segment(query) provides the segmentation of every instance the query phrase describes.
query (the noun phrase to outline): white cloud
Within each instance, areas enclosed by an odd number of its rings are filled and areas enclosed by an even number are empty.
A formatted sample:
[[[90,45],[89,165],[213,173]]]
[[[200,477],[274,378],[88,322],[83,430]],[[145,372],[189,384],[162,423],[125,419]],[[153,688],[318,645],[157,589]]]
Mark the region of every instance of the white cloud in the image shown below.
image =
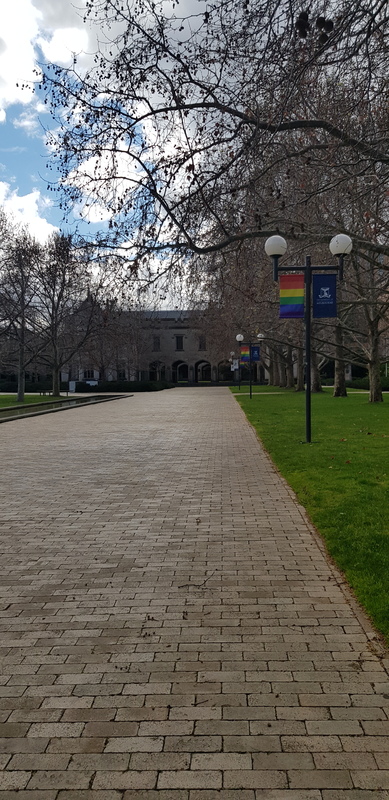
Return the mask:
[[[25,104],[30,103],[32,96],[32,88],[22,89],[22,85],[26,83],[32,84],[34,76],[35,56],[33,42],[38,33],[38,13],[29,0],[14,0],[3,4],[1,15],[1,28],[2,46],[0,54],[0,106],[4,120],[4,109],[9,105],[17,102]]]
[[[34,72],[40,47],[44,55],[48,60],[65,65],[71,63],[73,53],[78,53],[88,48],[88,32],[82,17],[85,3],[81,0],[74,3],[70,0],[12,0],[8,3],[3,0],[1,11],[0,65],[0,122],[5,121],[5,109],[14,103],[29,104],[33,98],[33,87],[37,77]]]
[[[82,30],[78,28],[62,28],[55,31],[49,40],[39,37],[36,42],[40,47],[44,56],[49,62],[53,62],[62,65],[68,65],[71,61],[73,56],[87,51],[89,38],[86,29]]]
[[[42,196],[39,190],[34,189],[26,195],[20,196],[17,190],[11,190],[10,184],[0,181],[0,204],[4,209],[5,213],[13,219],[16,223],[27,227],[32,235],[38,240],[42,242],[46,241],[49,235],[58,229],[41,216],[45,209],[50,205],[50,201],[46,198]]]

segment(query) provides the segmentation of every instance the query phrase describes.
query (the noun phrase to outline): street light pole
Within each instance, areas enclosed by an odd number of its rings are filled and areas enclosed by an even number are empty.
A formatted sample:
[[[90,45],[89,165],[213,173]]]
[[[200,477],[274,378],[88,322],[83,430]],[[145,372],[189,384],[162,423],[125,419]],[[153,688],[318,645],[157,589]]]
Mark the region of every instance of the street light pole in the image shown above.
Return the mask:
[[[343,278],[344,256],[352,251],[352,241],[350,237],[344,234],[339,234],[331,240],[329,247],[332,254],[338,258],[338,265],[312,266],[311,257],[306,255],[304,267],[292,266],[279,266],[279,260],[285,253],[287,249],[287,243],[283,237],[276,235],[268,238],[265,243],[265,252],[273,260],[273,274],[274,282],[278,280],[279,271],[290,272],[303,271],[305,288],[305,310],[304,314],[305,330],[305,353],[306,375],[306,442],[311,444],[311,319],[312,271],[337,270],[341,281]]]
[[[305,268],[305,286],[306,290],[305,297],[305,341],[306,363],[306,442],[311,444],[311,294],[312,274],[311,257],[306,255]]]
[[[239,368],[238,372],[239,384],[239,392],[241,388],[241,367],[240,348],[239,351]],[[236,341],[238,342],[239,348],[244,338],[242,334],[237,334],[236,337]]]

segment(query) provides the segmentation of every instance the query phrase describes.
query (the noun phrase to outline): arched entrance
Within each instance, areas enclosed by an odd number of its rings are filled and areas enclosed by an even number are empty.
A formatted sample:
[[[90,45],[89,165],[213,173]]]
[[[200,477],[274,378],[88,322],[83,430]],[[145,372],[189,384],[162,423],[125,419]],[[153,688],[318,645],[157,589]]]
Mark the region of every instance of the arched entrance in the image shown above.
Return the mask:
[[[172,364],[172,381],[175,383],[184,382],[188,382],[188,364],[182,361],[177,361]]]
[[[195,365],[195,383],[204,382],[211,382],[211,365],[208,361],[200,360]]]
[[[218,363],[218,381],[232,381],[234,373],[231,370],[231,361],[225,360]]]
[[[159,381],[165,379],[165,365],[160,361],[155,361],[149,364],[149,379],[152,381]]]

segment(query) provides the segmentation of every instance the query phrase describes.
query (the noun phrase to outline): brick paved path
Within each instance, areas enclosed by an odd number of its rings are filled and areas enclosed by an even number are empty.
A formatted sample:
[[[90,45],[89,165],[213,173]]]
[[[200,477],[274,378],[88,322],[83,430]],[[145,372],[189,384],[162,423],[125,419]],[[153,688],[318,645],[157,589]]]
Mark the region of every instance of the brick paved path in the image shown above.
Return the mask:
[[[2,425],[1,563],[0,800],[383,800],[389,798],[389,681],[372,632],[355,611],[337,573],[332,570],[292,493],[271,467],[233,397],[224,389],[177,390],[138,396],[107,404]]]

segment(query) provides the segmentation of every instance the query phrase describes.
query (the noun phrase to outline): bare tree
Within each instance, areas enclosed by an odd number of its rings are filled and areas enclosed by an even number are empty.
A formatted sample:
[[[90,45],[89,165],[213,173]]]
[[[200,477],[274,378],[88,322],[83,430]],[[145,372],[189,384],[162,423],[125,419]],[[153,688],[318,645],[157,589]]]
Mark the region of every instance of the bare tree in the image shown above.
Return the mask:
[[[60,234],[53,234],[45,247],[37,271],[37,286],[36,291],[41,333],[45,346],[42,358],[52,373],[53,387],[53,396],[60,396],[60,374],[62,367],[66,365],[91,336],[96,326],[96,311],[100,297],[101,285],[98,278],[93,276],[90,264],[84,250],[78,251],[73,245],[71,236]]]
[[[389,10],[385,0],[330,0],[325,7],[315,0],[304,13],[298,0],[258,0],[236,4],[236,0],[215,0],[190,16],[180,16],[180,5],[148,0],[88,0],[86,15],[102,26],[102,43],[93,68],[85,75],[78,73],[76,60],[71,70],[53,66],[45,68],[42,82],[61,130],[53,139],[68,201],[108,206],[112,214],[109,243],[123,242],[136,270],[144,258],[157,253],[160,269],[170,268],[172,252],[205,254],[246,239],[256,239],[280,231],[298,240],[308,237],[324,242],[334,231],[330,221],[324,226],[322,216],[306,221],[306,207],[313,195],[325,199],[340,185],[346,194],[349,180],[375,169],[382,185],[388,177],[388,129],[387,86]],[[383,238],[373,244],[358,230],[350,230],[366,248],[389,252]],[[234,213],[226,213],[226,198],[233,197]],[[247,215],[247,196],[252,210]],[[292,185],[294,202],[289,203]]]
[[[14,230],[10,234],[2,264],[0,301],[2,317],[2,334],[6,337],[8,346],[5,358],[8,368],[17,363],[17,402],[24,402],[26,368],[38,357],[43,345],[38,335],[39,325],[37,310],[37,267],[41,254],[41,249],[37,242],[32,239],[26,230]]]

